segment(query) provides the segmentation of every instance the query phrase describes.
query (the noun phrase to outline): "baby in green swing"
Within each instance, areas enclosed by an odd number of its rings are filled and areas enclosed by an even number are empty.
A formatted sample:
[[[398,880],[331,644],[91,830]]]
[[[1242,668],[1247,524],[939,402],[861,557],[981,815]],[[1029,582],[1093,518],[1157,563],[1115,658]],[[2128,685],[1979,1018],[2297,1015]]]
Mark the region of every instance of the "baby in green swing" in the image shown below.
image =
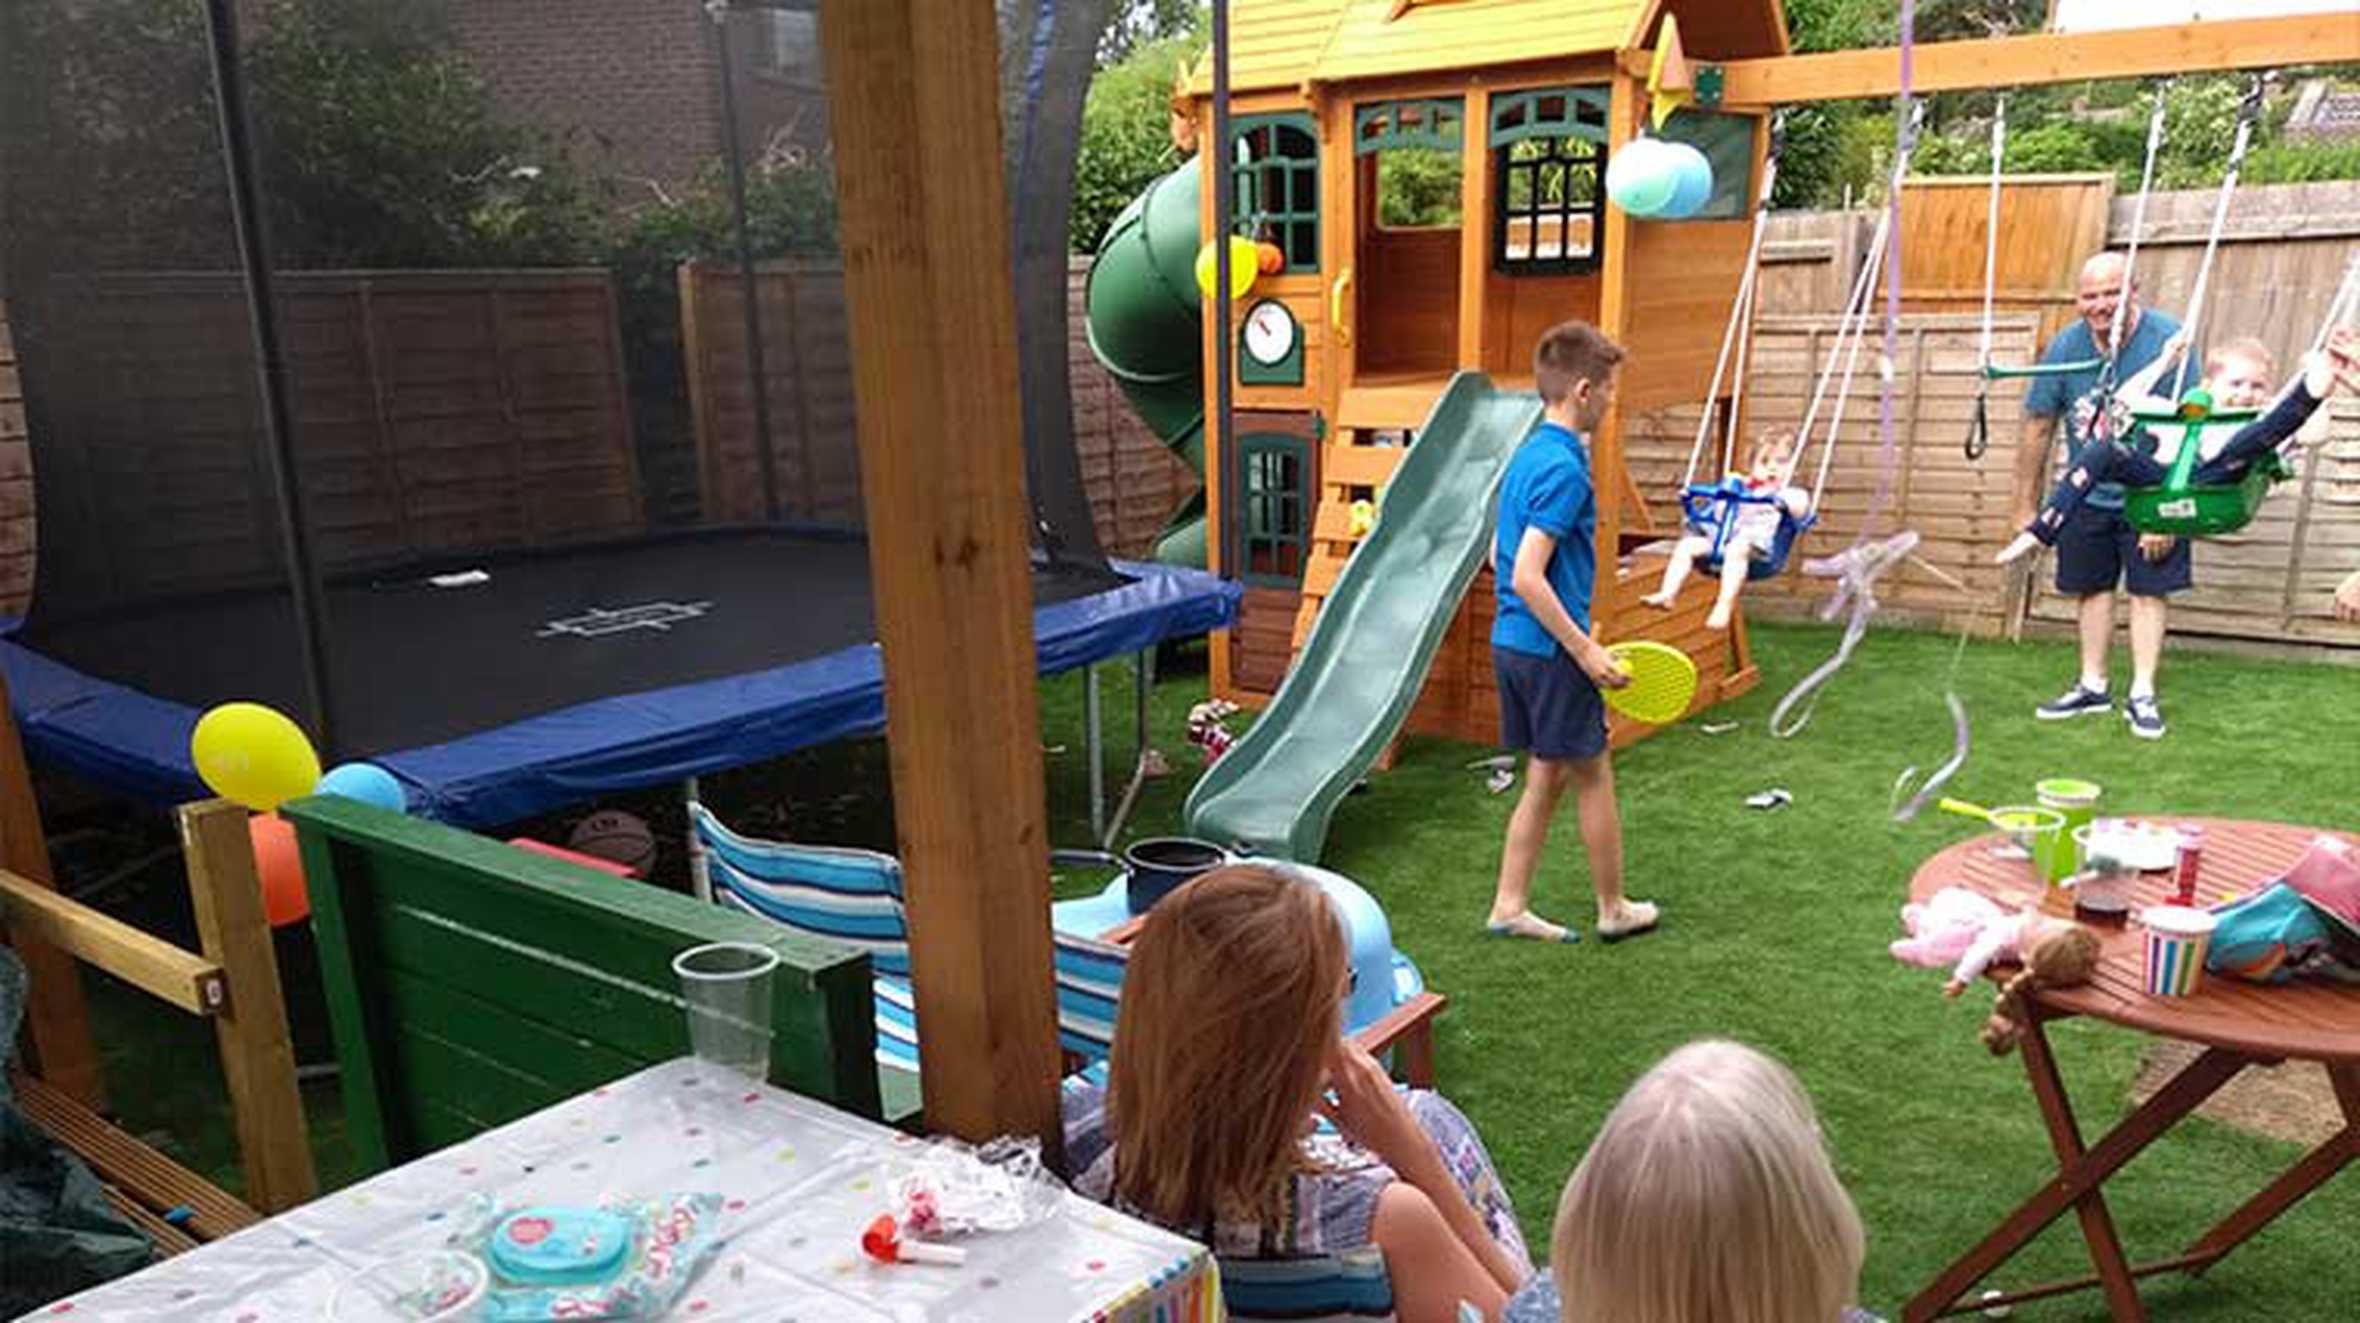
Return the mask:
[[[2193,485],[2228,485],[2241,480],[2255,461],[2296,433],[2337,385],[2360,392],[2360,333],[2344,327],[2329,334],[2320,350],[2310,355],[2302,375],[2260,416],[2231,432],[2226,425],[2203,428],[2197,437],[2198,458],[2189,479]],[[2098,481],[2141,487],[2160,485],[2168,480],[2182,440],[2135,428],[2121,439],[2099,434],[2078,451],[2037,517],[1994,557],[1996,563],[2006,564],[2041,546],[2053,546],[2060,529]],[[2248,336],[2222,344],[2207,356],[2202,388],[2216,411],[2251,411],[2270,403],[2275,363],[2266,345]],[[2169,410],[2177,402],[2150,397],[2154,384],[2187,347],[2185,331],[2172,339],[2150,367],[2123,384],[2116,401],[2141,410]]]

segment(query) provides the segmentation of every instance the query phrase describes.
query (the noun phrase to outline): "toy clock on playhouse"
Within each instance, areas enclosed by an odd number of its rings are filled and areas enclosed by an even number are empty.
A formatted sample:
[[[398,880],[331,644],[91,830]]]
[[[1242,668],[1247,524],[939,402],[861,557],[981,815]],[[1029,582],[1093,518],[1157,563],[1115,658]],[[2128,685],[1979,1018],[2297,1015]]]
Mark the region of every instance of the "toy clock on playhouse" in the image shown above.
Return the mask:
[[[1267,298],[1254,302],[1246,311],[1240,334],[1241,359],[1238,379],[1245,384],[1300,385],[1303,380],[1303,352],[1301,327],[1286,304],[1277,299]]]

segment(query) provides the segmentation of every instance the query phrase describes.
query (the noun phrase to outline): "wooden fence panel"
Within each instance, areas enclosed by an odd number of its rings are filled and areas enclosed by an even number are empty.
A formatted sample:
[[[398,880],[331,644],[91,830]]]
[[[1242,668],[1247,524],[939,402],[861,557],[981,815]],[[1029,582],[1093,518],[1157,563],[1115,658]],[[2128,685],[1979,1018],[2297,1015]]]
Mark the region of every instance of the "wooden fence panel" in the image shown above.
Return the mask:
[[[2360,181],[2242,188],[2231,202],[2211,282],[2203,338],[2208,344],[2239,336],[2260,337],[2287,373],[2308,347],[2360,239]],[[2179,313],[2187,308],[2217,195],[2211,189],[2157,194],[2150,198],[2136,271],[2144,303]],[[2109,245],[2120,248],[2129,242],[2134,199],[2117,198],[2113,205]]]
[[[2038,344],[2044,344],[2075,318],[2074,298],[2080,264],[2106,244],[2114,182],[2112,174],[2010,175],[2002,181],[1999,238],[1993,283],[1995,312],[2033,312],[2040,316]],[[1910,178],[1901,191],[1902,293],[1904,311],[1980,313],[1984,296],[1989,197],[1987,177]]]
[[[837,523],[859,523],[861,506],[842,271],[833,265],[773,261],[758,266],[774,462],[782,510],[793,516]],[[1199,481],[1137,419],[1115,383],[1088,352],[1082,296],[1088,261],[1077,258],[1069,270],[1069,362],[1076,451],[1100,544],[1115,555],[1145,556],[1171,512],[1196,490]],[[732,520],[758,517],[762,500],[738,271],[729,264],[692,263],[680,270],[684,340],[705,516]]]
[[[2011,534],[2008,487],[2020,422],[2021,388],[1995,387],[1987,402],[1991,444],[1984,458],[1970,463],[1962,451],[1976,396],[1980,318],[1945,314],[1905,315],[1896,366],[1895,434],[1897,449],[1889,474],[1883,460],[1874,343],[1865,346],[1836,438],[1817,527],[1799,543],[1787,573],[1749,588],[1747,601],[1796,609],[1814,607],[1826,598],[1831,582],[1802,575],[1800,559],[1830,554],[1850,544],[1877,506],[1880,482],[1889,488],[1871,532],[1916,529],[1923,559],[1969,586],[1964,592],[1914,564],[1881,579],[1880,600],[1894,609],[1951,622],[1970,617],[1986,633],[1999,627],[2006,583],[1988,557]],[[1744,434],[1801,424],[1821,368],[1838,353],[1836,315],[1758,317],[1748,383]],[[1627,421],[1626,454],[1659,529],[1678,528],[1677,489],[1693,442],[1697,407],[1689,404]],[[2008,356],[2029,352],[2037,322],[2032,314],[2018,312],[1995,322],[1995,352]],[[1824,455],[1835,390],[1833,384],[1799,468],[1798,483],[1809,489]],[[1710,458],[1699,469],[1699,482],[1719,477]]]
[[[766,395],[779,511],[787,518],[851,526],[863,521],[842,269],[798,261],[772,261],[757,266]],[[740,275],[735,265],[701,262],[684,265],[679,273],[684,351],[695,426],[702,511],[707,520],[734,522],[763,518],[764,501]]]
[[[328,572],[451,551],[534,545],[631,533],[643,525],[611,281],[603,271],[289,273],[281,277],[282,319],[298,468],[320,566]],[[73,582],[129,594],[263,583],[280,575],[276,515],[257,441],[260,428],[242,286],[232,274],[210,272],[62,278],[51,289],[61,341],[43,358],[45,422],[69,442],[43,451],[66,470],[44,486],[84,506],[66,525],[78,531]]]
[[[29,438],[19,369],[5,301],[0,301],[0,612],[20,616],[29,601],[33,577],[35,529]]]

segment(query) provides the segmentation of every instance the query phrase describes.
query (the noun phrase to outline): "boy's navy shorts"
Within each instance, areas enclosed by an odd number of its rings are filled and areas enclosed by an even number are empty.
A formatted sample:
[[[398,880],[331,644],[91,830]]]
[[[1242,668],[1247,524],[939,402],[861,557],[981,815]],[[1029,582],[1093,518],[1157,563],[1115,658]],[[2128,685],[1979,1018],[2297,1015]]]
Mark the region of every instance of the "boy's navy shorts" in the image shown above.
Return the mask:
[[[2099,509],[2085,504],[2076,509],[2057,534],[2055,587],[2060,594],[2076,597],[2112,592],[2119,581],[2131,596],[2159,598],[2183,591],[2192,585],[2192,539],[2181,538],[2170,553],[2157,562],[2146,559],[2138,550],[2139,534],[2120,510]]]
[[[1504,647],[1494,647],[1493,654],[1500,704],[1502,745],[1553,761],[1587,759],[1605,753],[1608,743],[1603,697],[1597,686],[1564,650],[1546,658]]]

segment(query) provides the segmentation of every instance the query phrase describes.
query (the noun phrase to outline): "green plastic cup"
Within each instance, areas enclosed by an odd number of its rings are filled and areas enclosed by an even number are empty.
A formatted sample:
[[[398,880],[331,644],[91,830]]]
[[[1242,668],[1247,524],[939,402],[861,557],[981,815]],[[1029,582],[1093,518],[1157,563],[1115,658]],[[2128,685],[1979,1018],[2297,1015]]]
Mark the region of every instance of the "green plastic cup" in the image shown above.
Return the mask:
[[[2098,783],[2078,778],[2060,777],[2041,780],[2035,784],[2036,800],[2040,806],[2064,814],[2065,830],[2073,871],[2077,872],[2088,866],[2081,831],[2093,821],[2102,791]]]

